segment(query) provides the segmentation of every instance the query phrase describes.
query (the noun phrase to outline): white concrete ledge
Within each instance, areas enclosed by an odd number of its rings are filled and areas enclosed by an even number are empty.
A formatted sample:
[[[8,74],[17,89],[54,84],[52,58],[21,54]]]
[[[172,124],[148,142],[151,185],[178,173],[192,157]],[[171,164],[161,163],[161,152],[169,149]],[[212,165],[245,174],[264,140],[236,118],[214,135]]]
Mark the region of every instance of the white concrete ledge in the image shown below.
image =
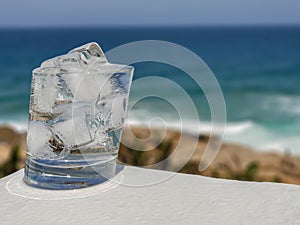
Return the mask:
[[[300,186],[292,185],[269,183],[243,182],[209,178],[196,175],[175,174],[168,172],[142,169],[134,167],[124,167],[112,181],[89,188],[66,191],[55,191],[36,189],[22,183],[23,169],[13,174],[0,180],[0,224],[16,225],[20,224],[25,225],[41,224],[64,225],[114,224],[118,225],[129,224],[203,224],[208,225],[215,224],[224,225],[247,224],[251,225],[300,224]],[[132,187],[127,184],[148,183],[160,178],[168,177],[174,175],[169,180],[145,187]]]

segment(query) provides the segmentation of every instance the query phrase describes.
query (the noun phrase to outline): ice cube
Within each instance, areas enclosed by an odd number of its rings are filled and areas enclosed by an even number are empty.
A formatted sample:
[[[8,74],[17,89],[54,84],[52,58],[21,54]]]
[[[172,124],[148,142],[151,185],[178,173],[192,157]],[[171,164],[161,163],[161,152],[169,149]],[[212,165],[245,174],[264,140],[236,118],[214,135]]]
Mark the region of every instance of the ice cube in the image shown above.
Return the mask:
[[[57,83],[58,82],[57,78],[54,74],[50,74],[48,75],[43,73],[39,73],[34,76],[32,83],[32,86],[33,92],[31,96],[31,111],[32,111],[43,114],[51,114],[52,112],[52,107],[53,107],[58,96]]]
[[[56,154],[53,151],[49,144],[49,141],[52,135],[51,131],[48,128],[46,123],[42,121],[31,121],[29,124],[29,128],[27,138],[27,149],[28,153],[34,157],[40,158],[44,158],[49,159],[56,158]]]
[[[104,151],[108,152],[112,148],[113,144],[111,139],[106,132],[97,131],[95,136],[95,140],[94,141],[95,145],[102,146]]]
[[[88,59],[92,57],[92,56],[96,57],[103,58],[103,60],[107,61],[105,56],[102,50],[99,45],[95,42],[91,42],[91,43],[86,44],[82,46],[76,48],[70,51],[69,52],[68,54],[77,52],[85,54],[84,55],[84,57]]]
[[[51,130],[55,137],[57,137],[65,146],[69,148],[91,142],[92,137],[88,128],[87,120],[85,115],[89,112],[90,106],[85,104],[79,105],[81,104],[71,104],[69,108],[65,108],[65,111],[54,119],[48,122],[50,130]]]
[[[121,94],[116,95],[112,103],[112,107],[111,124],[112,124],[111,127],[115,129],[116,128],[118,128],[123,125],[124,121],[124,116],[126,108],[126,96],[127,95],[119,93]]]
[[[74,96],[74,100],[77,101],[93,101],[95,102],[100,93],[105,94],[107,94],[111,92],[112,86],[110,82],[109,81],[109,76],[104,76],[100,75],[102,74],[89,72],[89,71],[85,72],[81,71],[83,72],[76,72],[68,74],[64,77],[64,79]]]
[[[112,91],[113,89],[115,93],[118,92],[128,92],[129,87],[130,83],[130,78],[129,80],[130,74],[129,70],[124,72],[118,72],[113,74],[113,76],[111,76],[110,80],[112,87]]]
[[[118,94],[128,91],[130,71],[119,72],[124,69],[124,65],[116,65],[108,63],[103,52],[97,43],[93,42],[72,50],[68,53],[48,60],[42,63],[41,67],[34,71],[33,85],[32,104],[31,110],[47,114],[48,124],[50,129],[54,136],[66,146],[71,146],[83,144],[91,141],[94,137],[97,130],[106,131],[119,126],[123,123],[124,106],[126,102],[124,96],[118,96]],[[80,104],[85,104],[83,109]]]
[[[96,103],[95,106],[95,112],[96,110],[95,116],[91,119],[90,120],[97,124],[94,126],[100,129],[98,130],[106,131],[118,128],[122,125],[124,121],[124,117],[126,106],[126,94],[124,93],[119,93],[117,94],[111,95],[104,98],[98,98]]]
[[[94,62],[100,63],[104,63],[108,62],[102,50],[98,44],[94,42],[92,42],[74,49],[70,51],[66,54],[49,59],[45,61],[41,64],[41,68],[53,68],[57,67],[64,68],[81,68],[96,63]]]
[[[93,113],[89,115],[89,129],[91,133],[94,133],[99,130],[100,131],[107,131],[112,130],[118,128],[123,125],[124,119],[124,115],[126,107],[126,94],[122,93],[118,93],[120,94],[116,94],[108,96],[104,98],[98,98],[96,103],[95,106]]]
[[[64,79],[64,78],[63,74],[58,74],[56,75],[58,80],[57,86],[58,90],[58,101],[72,101],[74,97],[72,92]]]
[[[108,134],[107,132],[101,131],[98,130],[95,134],[95,138],[94,139],[90,144],[85,146],[86,147],[88,148],[90,146],[92,148],[98,148],[98,152],[100,151],[101,153],[108,152],[112,152],[110,151],[114,148],[112,139]]]
[[[68,91],[62,94],[70,95],[71,93],[76,101],[95,101],[100,94],[103,96],[108,95],[113,91],[118,83],[114,82],[113,77],[119,78],[118,72],[124,69],[124,65],[109,64],[103,52],[97,43],[93,42],[71,50],[69,53],[44,61],[38,70],[38,72],[48,70],[47,74],[55,74],[59,76],[59,79],[63,81],[62,84],[66,86]]]

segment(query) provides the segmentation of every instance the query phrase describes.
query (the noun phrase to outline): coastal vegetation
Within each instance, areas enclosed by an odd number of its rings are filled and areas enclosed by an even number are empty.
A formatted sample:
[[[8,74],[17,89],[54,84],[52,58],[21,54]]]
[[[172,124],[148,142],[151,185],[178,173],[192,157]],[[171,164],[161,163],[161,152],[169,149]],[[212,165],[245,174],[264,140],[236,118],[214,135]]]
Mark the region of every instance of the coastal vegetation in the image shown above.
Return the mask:
[[[191,137],[187,134],[181,134],[175,130],[168,130],[162,142],[157,144],[157,140],[160,139],[163,132],[157,129],[153,138],[142,144],[132,137],[127,127],[123,132],[122,142],[127,144],[121,144],[118,157],[119,163],[127,165],[138,166],[147,166],[154,169],[166,170],[190,174],[194,174],[218,178],[248,181],[258,181],[279,182],[296,184],[300,184],[300,158],[289,154],[281,154],[274,151],[263,152],[259,152],[245,146],[229,143],[223,143],[219,152],[216,158],[206,170],[202,171],[198,170],[199,164],[205,148],[210,137],[200,134],[197,146],[192,156],[184,166],[177,171],[178,165],[181,161],[182,155],[187,153],[187,149],[191,148]],[[11,128],[3,127],[0,130],[0,177],[6,176],[24,167],[26,151],[26,134],[21,134]],[[143,127],[132,127],[131,130],[136,137],[143,139],[149,137],[150,131]],[[181,137],[185,147],[179,148],[177,154],[174,150],[178,143],[178,138]],[[174,157],[168,157],[174,153]],[[156,163],[164,161],[160,164]]]

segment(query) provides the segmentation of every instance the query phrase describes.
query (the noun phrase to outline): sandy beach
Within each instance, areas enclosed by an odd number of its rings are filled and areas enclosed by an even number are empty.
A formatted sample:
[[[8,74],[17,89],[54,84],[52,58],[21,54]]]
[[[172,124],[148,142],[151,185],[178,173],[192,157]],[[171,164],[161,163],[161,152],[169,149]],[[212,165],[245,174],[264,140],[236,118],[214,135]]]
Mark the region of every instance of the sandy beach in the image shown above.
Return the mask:
[[[262,152],[242,145],[229,143],[223,143],[219,152],[216,158],[206,170],[202,171],[198,170],[199,163],[209,139],[207,135],[199,135],[196,148],[192,156],[179,172],[193,174],[229,179],[242,180],[278,182],[296,184],[300,184],[300,157],[287,154],[281,154],[274,151]],[[148,138],[151,133],[147,128],[139,126],[134,126],[130,128],[124,128],[121,145],[118,158],[120,163],[138,166],[149,166],[168,158],[163,166],[158,166],[153,168],[174,171],[181,163],[184,155],[188,153],[193,141],[192,137],[187,133],[182,134],[178,131],[169,129],[164,136],[164,132],[158,128],[154,129],[151,138]],[[26,133],[17,131],[13,128],[9,126],[0,126],[0,176],[5,176],[24,166],[26,151]],[[180,136],[182,143],[174,153],[174,157],[171,160],[167,157],[172,154],[178,143]],[[131,137],[131,132],[137,137],[143,140],[148,139],[141,144]],[[133,149],[141,149],[145,151],[137,151]],[[160,143],[157,142],[162,139],[164,140]]]

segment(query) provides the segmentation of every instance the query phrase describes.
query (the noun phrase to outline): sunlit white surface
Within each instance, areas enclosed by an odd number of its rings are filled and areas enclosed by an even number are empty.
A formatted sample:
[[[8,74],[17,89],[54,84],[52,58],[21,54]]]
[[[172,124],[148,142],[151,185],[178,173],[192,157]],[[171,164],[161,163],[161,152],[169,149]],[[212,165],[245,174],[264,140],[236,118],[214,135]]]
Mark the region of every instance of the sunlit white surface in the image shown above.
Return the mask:
[[[74,225],[81,224],[161,224],[226,224],[230,225],[239,224],[300,224],[300,186],[271,183],[243,182],[210,178],[194,175],[176,174],[165,181],[157,184],[144,187],[134,187],[127,184],[141,182],[147,182],[155,177],[161,177],[170,172],[159,171],[125,166],[112,181],[88,188],[65,191],[42,190],[26,186],[22,183],[23,169],[0,180],[0,212],[1,224],[23,224],[50,224],[61,225],[70,224]]]

